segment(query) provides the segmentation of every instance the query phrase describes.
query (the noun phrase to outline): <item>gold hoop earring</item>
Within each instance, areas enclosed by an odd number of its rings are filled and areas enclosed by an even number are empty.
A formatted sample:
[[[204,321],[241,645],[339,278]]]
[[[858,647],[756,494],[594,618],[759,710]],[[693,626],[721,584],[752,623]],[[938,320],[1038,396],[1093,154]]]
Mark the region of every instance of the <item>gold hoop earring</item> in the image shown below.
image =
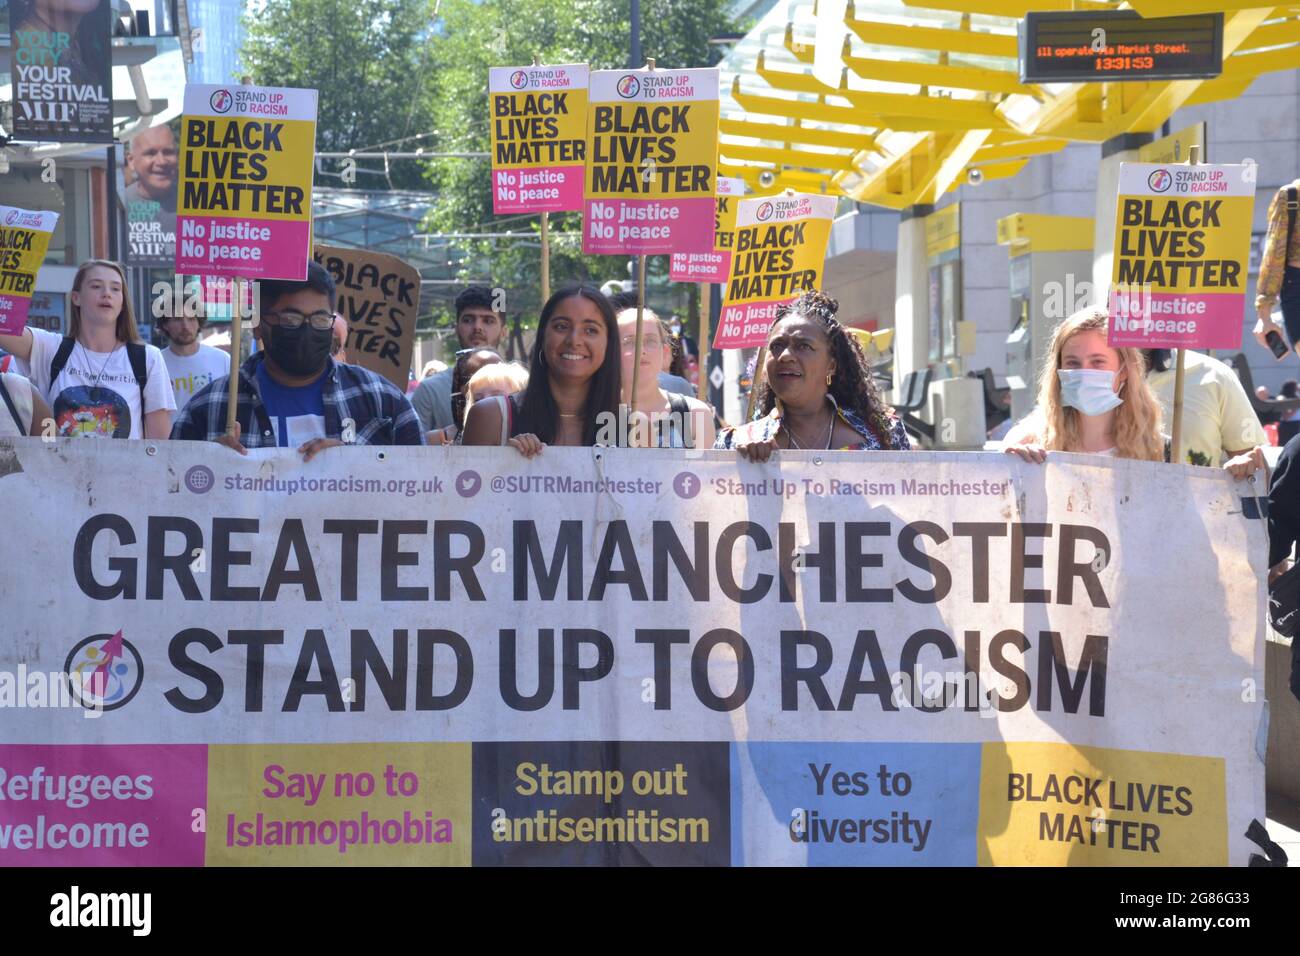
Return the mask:
[[[825,382],[828,387],[832,385],[832,373],[828,372],[826,376]]]

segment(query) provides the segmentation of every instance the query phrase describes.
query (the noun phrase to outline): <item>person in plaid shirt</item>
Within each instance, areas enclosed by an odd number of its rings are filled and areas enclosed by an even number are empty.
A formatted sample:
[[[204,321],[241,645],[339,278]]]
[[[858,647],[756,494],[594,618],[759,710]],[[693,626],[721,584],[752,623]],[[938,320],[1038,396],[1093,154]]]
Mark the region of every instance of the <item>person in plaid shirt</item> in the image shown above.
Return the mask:
[[[336,290],[332,278],[320,265],[310,262],[306,281],[261,281],[258,286],[260,320],[255,331],[261,349],[242,364],[237,387],[237,423],[235,436],[227,436],[225,427],[229,376],[218,378],[195,394],[175,420],[171,440],[217,441],[244,454],[247,448],[295,447],[307,461],[326,448],[347,444],[378,445],[417,445],[426,443],[419,420],[407,397],[383,377],[364,368],[338,363],[331,356]]]

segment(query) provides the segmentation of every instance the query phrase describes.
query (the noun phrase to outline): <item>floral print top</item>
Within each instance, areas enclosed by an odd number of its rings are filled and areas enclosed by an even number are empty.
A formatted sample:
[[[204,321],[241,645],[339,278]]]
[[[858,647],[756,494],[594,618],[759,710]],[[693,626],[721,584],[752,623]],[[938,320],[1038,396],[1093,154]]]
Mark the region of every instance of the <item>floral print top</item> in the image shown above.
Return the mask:
[[[840,419],[861,436],[863,440],[858,443],[842,446],[838,450],[911,450],[911,445],[902,421],[893,415],[888,416],[889,432],[883,441],[865,421],[853,411],[836,405],[835,409]],[[733,449],[738,442],[750,442],[771,440],[781,427],[781,412],[779,404],[766,417],[738,426],[721,429],[715,442],[715,449]]]
[[[1284,239],[1288,216],[1288,190],[1294,188],[1300,202],[1300,178],[1291,184],[1282,186],[1271,201],[1267,216],[1267,236],[1261,259],[1257,283],[1257,303],[1271,303],[1276,300],[1280,292],[1288,261],[1300,261],[1300,209],[1295,215],[1295,226],[1290,236]]]

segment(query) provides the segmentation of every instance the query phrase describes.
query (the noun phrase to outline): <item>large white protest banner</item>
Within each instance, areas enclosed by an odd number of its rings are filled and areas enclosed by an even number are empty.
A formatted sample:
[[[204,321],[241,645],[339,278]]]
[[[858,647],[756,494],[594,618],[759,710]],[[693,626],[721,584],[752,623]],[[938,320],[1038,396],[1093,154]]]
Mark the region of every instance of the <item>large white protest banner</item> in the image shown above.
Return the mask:
[[[0,665],[0,864],[639,863],[937,865],[1245,865],[1253,848],[1243,834],[1265,808],[1261,757],[1264,528],[1244,515],[1238,487],[1217,470],[1056,454],[1046,467],[975,453],[783,453],[767,466],[740,464],[731,453],[550,448],[530,462],[507,449],[337,448],[306,464],[290,452],[183,443],[0,443],[7,540],[20,543],[0,580],[6,627]]]

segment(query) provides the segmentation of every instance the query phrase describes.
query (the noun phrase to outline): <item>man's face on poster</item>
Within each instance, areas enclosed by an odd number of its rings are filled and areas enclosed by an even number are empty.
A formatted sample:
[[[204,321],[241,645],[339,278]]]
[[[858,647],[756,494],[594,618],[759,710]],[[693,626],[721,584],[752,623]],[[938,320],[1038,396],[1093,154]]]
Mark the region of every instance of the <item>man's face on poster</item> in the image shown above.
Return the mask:
[[[169,127],[161,126],[140,132],[131,142],[127,162],[136,175],[142,193],[152,199],[159,200],[170,196],[175,191],[178,169],[178,151],[176,141]]]

